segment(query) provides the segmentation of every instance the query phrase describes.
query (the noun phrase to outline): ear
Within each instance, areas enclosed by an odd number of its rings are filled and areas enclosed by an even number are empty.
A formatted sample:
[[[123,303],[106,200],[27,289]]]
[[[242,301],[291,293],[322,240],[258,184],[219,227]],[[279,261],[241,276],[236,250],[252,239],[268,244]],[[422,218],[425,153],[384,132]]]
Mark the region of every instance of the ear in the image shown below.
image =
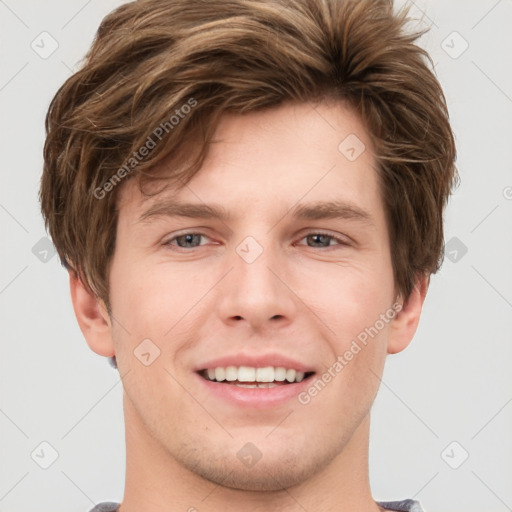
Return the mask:
[[[417,280],[415,286],[407,300],[402,303],[402,307],[393,319],[390,324],[388,347],[388,354],[392,354],[400,352],[408,346],[412,339],[416,331],[418,325],[430,278],[428,275],[421,275]]]
[[[95,295],[88,285],[84,284],[73,270],[69,270],[70,288],[73,307],[80,328],[90,348],[96,353],[109,358],[115,354],[113,341],[111,333],[111,322],[104,302]]]

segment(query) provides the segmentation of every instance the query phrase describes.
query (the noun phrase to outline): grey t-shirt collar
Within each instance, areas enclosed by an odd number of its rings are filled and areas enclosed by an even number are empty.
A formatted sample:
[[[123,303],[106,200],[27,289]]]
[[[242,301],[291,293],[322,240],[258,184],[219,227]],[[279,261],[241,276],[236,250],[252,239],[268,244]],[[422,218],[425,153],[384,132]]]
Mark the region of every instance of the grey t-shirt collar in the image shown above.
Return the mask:
[[[388,502],[377,502],[377,504],[387,510],[399,512],[424,512],[419,502],[415,500],[409,499],[404,500]],[[90,512],[116,512],[120,504],[115,502],[104,502],[95,506]]]

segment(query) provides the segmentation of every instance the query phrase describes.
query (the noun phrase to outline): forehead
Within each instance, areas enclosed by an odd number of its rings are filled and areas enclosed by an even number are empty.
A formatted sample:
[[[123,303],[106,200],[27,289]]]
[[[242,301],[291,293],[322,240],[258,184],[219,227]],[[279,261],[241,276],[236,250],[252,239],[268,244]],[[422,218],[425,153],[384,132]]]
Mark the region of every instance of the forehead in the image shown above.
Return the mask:
[[[161,208],[180,202],[201,205],[204,216],[216,216],[232,220],[233,210],[239,209],[245,214],[271,215],[273,209],[300,209],[304,203],[317,204],[324,202],[352,207],[353,216],[374,210],[373,215],[378,214],[379,198],[375,161],[370,137],[356,113],[340,102],[315,104],[288,104],[267,110],[243,114],[225,114],[218,125],[203,166],[186,186],[179,188],[171,184],[162,189],[162,183],[143,187],[151,193],[153,188],[162,192],[147,196],[142,195],[134,178],[125,184],[120,192],[119,213],[129,211],[133,221],[150,217]],[[156,171],[163,175],[171,173],[177,162],[163,162]],[[215,208],[208,210],[210,203],[215,203]],[[315,214],[308,212],[309,218]]]

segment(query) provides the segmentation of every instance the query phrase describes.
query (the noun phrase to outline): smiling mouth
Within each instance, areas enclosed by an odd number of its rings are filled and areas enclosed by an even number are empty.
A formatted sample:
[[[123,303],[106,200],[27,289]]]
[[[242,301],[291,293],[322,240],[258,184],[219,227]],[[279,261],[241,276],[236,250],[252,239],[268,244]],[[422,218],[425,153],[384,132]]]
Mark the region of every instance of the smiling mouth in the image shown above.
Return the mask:
[[[279,367],[265,367],[261,368],[242,366],[238,367],[232,366],[199,370],[198,374],[206,380],[217,383],[228,384],[246,388],[269,388],[298,383],[310,378],[316,372],[301,372],[291,368]]]

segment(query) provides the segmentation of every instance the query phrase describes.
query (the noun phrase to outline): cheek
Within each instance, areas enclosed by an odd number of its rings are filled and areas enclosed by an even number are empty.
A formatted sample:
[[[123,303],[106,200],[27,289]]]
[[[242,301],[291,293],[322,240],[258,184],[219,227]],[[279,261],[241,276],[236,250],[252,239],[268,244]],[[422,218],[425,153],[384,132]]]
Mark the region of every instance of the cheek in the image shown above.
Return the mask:
[[[367,328],[371,327],[393,304],[393,279],[391,267],[380,266],[373,262],[367,264],[333,265],[323,273],[312,272],[304,277],[301,286],[303,297],[308,297],[308,304],[323,322],[328,329],[329,336],[334,340],[334,344],[339,350],[343,349],[347,342],[356,337]]]
[[[310,405],[311,419],[325,414],[326,420],[334,424],[346,424],[348,418],[356,424],[366,414],[374,399],[379,387],[379,377],[382,373],[386,357],[389,328],[393,313],[392,289],[384,280],[372,279],[370,274],[364,274],[365,278],[353,275],[351,279],[345,275],[342,288],[331,283],[330,293],[336,294],[337,301],[325,306],[325,314],[322,318],[330,328],[326,335],[329,349],[323,362],[324,369],[317,377],[320,382],[307,391],[299,402]],[[325,404],[331,404],[328,413],[325,409]]]
[[[335,326],[336,335],[333,346],[338,362],[337,368],[341,377],[337,379],[338,392],[345,396],[370,404],[373,400],[378,389],[379,381],[386,357],[390,323],[394,315],[394,285],[391,265],[384,262],[380,265],[375,262],[356,274],[346,279]]]
[[[119,258],[112,267],[110,278],[111,300],[112,309],[119,322],[124,324],[127,331],[140,336],[151,336],[162,337],[173,325],[178,317],[183,316],[190,307],[193,299],[197,299],[200,290],[197,289],[198,283],[192,283],[193,279],[185,279],[182,272],[172,272],[163,265],[154,265],[150,266],[144,262],[138,262],[134,259],[130,260],[130,255],[126,254],[123,258]]]
[[[375,261],[355,266],[338,267],[335,271],[322,277],[324,293],[310,291],[310,297],[314,298],[313,306],[322,322],[328,329],[324,330],[328,346],[324,363],[325,370],[323,374],[327,382],[325,394],[322,390],[325,400],[340,404],[339,414],[351,414],[350,407],[363,413],[373,400],[378,389],[379,381],[377,375],[381,375],[387,352],[387,344],[393,301],[393,279],[391,266],[386,266],[384,261],[380,266]],[[323,400],[318,400],[313,407],[321,407]]]

